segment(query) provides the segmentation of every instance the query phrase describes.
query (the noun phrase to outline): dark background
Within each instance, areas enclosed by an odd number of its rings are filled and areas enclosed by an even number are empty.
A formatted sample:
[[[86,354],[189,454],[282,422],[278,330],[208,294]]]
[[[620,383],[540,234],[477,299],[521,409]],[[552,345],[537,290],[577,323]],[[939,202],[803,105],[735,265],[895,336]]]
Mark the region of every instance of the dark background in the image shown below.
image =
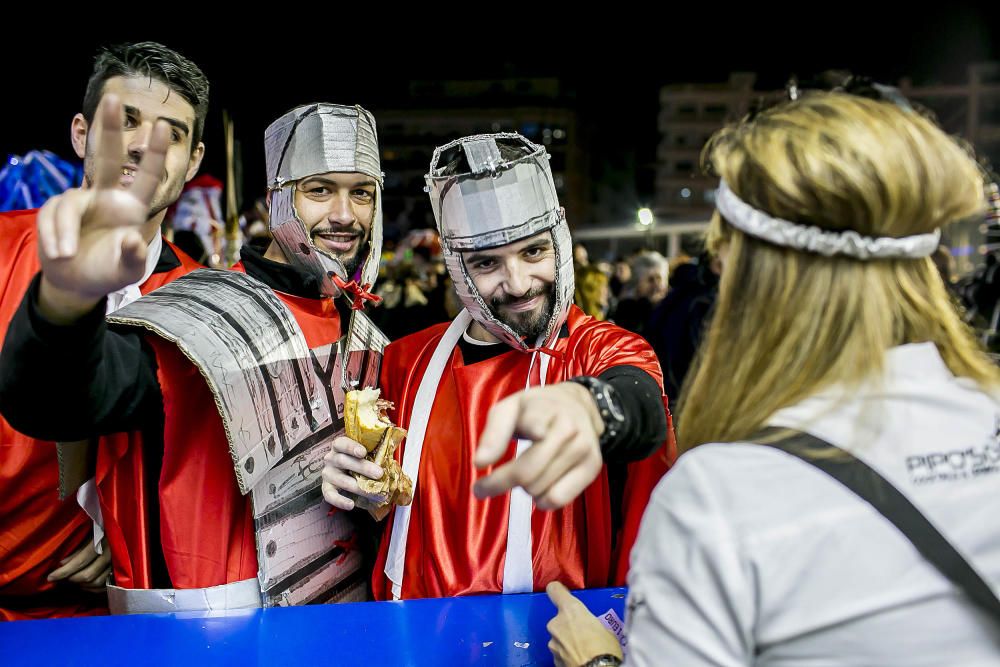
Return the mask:
[[[714,3],[710,6],[656,5],[643,8],[596,4],[594,9],[534,7],[531,14],[517,15],[518,6],[493,5],[476,19],[458,20],[458,11],[430,4],[410,20],[388,5],[272,5],[256,9],[236,9],[236,18],[209,26],[192,14],[200,8],[189,4],[165,6],[156,16],[138,21],[124,5],[113,6],[114,27],[84,27],[70,36],[30,45],[8,38],[0,152],[20,154],[32,149],[48,149],[70,159],[69,122],[79,109],[95,51],[102,44],[150,39],[166,43],[201,65],[212,85],[203,172],[225,177],[222,110],[232,114],[242,157],[241,207],[246,207],[264,188],[262,133],[268,123],[297,104],[318,101],[362,104],[378,117],[381,109],[427,108],[427,100],[413,98],[414,81],[552,78],[559,80],[559,104],[580,110],[580,135],[588,139],[590,188],[611,174],[629,184],[623,208],[632,210],[653,196],[660,86],[680,82],[724,82],[732,71],[757,72],[757,88],[781,88],[791,73],[805,76],[830,68],[844,68],[892,83],[905,76],[917,83],[963,82],[968,63],[997,60],[997,11],[972,4],[933,5],[920,10],[915,3],[892,10],[803,3],[790,9],[730,8]],[[81,8],[91,18],[111,8]],[[437,99],[442,114],[448,114],[450,100]],[[495,107],[505,102],[499,97],[481,102]]]

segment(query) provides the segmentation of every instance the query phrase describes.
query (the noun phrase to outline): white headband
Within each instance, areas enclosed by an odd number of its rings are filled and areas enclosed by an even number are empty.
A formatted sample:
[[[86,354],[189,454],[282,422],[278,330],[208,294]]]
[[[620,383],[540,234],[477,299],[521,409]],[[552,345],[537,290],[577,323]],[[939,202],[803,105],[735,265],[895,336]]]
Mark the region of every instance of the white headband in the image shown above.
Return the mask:
[[[882,258],[918,258],[930,256],[938,247],[941,235],[940,230],[929,233],[903,237],[874,237],[864,236],[853,230],[832,231],[779,219],[752,207],[737,196],[724,181],[720,181],[715,206],[728,223],[747,234],[780,246],[817,253],[827,256],[842,255],[862,260]]]

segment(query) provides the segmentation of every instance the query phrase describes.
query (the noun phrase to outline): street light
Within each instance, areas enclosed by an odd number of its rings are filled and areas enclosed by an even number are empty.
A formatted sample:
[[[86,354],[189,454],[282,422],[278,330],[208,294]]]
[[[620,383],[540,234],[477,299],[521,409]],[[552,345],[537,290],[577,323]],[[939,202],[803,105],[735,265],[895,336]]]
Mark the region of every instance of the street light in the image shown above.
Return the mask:
[[[642,208],[638,210],[638,220],[639,224],[646,227],[650,226],[653,222],[653,212],[648,208]]]

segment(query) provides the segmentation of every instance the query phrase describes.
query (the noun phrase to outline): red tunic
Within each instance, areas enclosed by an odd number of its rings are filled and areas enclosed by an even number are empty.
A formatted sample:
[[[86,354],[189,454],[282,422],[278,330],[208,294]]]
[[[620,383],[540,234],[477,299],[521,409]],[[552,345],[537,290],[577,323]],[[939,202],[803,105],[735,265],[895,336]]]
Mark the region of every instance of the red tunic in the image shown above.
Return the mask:
[[[92,535],[91,521],[72,497],[60,502],[58,498],[58,466],[54,443],[31,438],[16,431],[0,416],[0,604],[0,620],[45,618],[106,613],[103,597],[83,594],[76,585],[47,582],[46,576],[60,566],[60,561],[81,548]],[[21,302],[30,282],[40,269],[37,246],[36,223],[37,210],[0,213],[0,340],[5,336],[10,321]],[[200,266],[175,246],[169,244],[182,265],[167,272],[154,273],[139,289],[146,293]],[[26,596],[46,593],[45,605],[26,607],[20,604],[13,605],[7,596]],[[4,609],[5,599],[10,606]]]
[[[470,491],[475,480],[493,470],[477,471],[472,459],[490,407],[503,398],[524,389],[531,356],[514,350],[465,367],[460,350],[456,345],[442,376],[426,430],[407,542],[402,599],[502,592],[507,535],[509,493],[479,501]],[[649,458],[629,465],[623,500],[623,522],[613,551],[608,476],[605,468],[577,500],[556,512],[532,511],[532,555],[534,591],[556,579],[573,589],[624,584],[629,554],[649,495],[676,455],[672,431],[668,418],[668,441]],[[597,376],[612,366],[631,365],[648,372],[662,386],[662,375],[655,354],[644,339],[608,323],[598,322],[573,306],[568,317],[569,336],[560,338],[553,346],[564,358],[553,357],[548,365],[548,385],[580,375]],[[448,324],[441,324],[400,340],[387,348],[381,378],[382,393],[397,406],[395,418],[402,427],[407,427],[420,381]],[[375,599],[391,599],[391,584],[384,572],[393,514],[389,514],[372,579]],[[493,469],[513,458],[515,443]],[[395,453],[401,462],[405,443]]]
[[[169,574],[174,588],[197,588],[214,586],[256,577],[258,569],[251,498],[240,494],[223,425],[210,390],[195,366],[174,345],[151,333],[144,336],[155,352],[165,416],[163,463],[159,481],[160,541]],[[98,484],[108,537],[111,543],[116,584],[128,588],[152,588],[151,539],[143,481],[144,459],[138,440],[107,439],[98,456]],[[304,334],[308,347],[312,349],[335,342],[341,338],[340,318],[332,299],[311,299],[274,292],[291,310]],[[243,272],[241,263],[232,268]]]

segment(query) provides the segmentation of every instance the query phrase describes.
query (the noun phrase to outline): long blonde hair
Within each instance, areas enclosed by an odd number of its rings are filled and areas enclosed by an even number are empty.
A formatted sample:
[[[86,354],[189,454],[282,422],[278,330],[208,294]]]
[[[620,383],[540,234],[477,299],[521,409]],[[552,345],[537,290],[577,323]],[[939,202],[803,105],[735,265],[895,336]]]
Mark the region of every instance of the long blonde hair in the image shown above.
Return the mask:
[[[990,388],[1000,385],[1000,372],[990,362],[956,312],[930,258],[863,261],[839,256],[827,257],[768,244],[736,230],[715,213],[708,237],[712,247],[728,246],[716,311],[694,371],[690,374],[680,401],[679,444],[685,450],[702,443],[742,441],[756,433],[776,410],[795,404],[831,384],[850,386],[882,371],[886,350],[905,343],[933,341],[951,372]],[[801,99],[719,131],[707,145],[703,158],[743,201],[778,218],[832,230],[852,229],[864,235],[900,237],[929,232],[984,209],[983,183],[975,164],[949,137],[927,120],[891,104],[837,93],[821,93]]]

